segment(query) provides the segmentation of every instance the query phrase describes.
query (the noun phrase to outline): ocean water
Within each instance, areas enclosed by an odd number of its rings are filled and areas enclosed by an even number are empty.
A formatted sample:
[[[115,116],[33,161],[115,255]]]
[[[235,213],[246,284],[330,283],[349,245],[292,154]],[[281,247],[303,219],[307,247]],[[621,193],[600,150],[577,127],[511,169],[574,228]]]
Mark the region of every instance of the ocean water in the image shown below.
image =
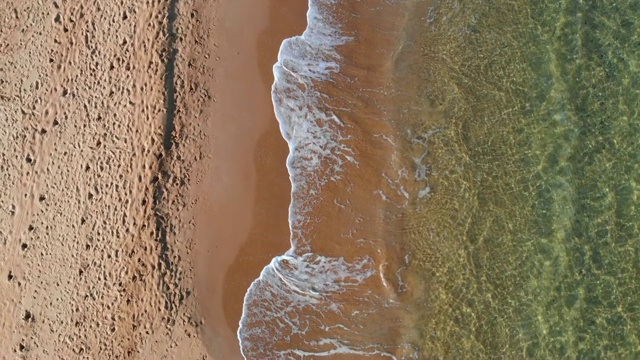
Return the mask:
[[[541,1],[311,0],[306,32],[283,43],[274,69],[273,102],[282,133],[290,148],[288,167],[293,188],[290,211],[291,249],[266,266],[246,294],[238,335],[244,356],[249,359],[320,358],[630,358],[640,356],[640,187],[640,1]]]

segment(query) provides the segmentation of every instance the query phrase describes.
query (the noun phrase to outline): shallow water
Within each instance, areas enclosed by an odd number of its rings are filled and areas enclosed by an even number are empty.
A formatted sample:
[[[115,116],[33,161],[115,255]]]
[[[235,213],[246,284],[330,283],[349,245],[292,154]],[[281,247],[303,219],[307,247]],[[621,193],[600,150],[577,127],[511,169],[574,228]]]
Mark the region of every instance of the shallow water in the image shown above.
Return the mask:
[[[524,358],[629,358],[640,354],[640,281],[640,235],[639,231],[640,133],[640,4],[636,1],[491,1],[316,1],[310,1],[309,24],[304,35],[286,41],[281,48],[273,91],[274,107],[282,132],[290,147],[288,167],[293,187],[290,211],[291,249],[266,267],[247,293],[238,334],[246,358],[358,357],[403,358]]]
[[[424,128],[438,133],[429,140],[433,195],[417,207],[410,225],[415,252],[414,265],[422,270],[428,289],[425,293],[421,350],[423,355],[463,357],[474,353],[485,357],[586,358],[636,357],[640,350],[639,294],[640,244],[638,204],[640,107],[639,34],[640,4],[636,1],[600,2],[518,1],[478,2],[462,5],[454,1],[439,1],[430,9],[423,37],[423,78],[425,98],[441,114],[425,121]]]

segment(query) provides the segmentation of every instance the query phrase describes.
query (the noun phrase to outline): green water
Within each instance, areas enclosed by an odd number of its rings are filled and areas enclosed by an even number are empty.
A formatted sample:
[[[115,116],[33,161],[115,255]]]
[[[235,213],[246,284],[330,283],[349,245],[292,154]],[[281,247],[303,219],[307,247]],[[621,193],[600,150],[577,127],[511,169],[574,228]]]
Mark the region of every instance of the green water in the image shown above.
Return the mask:
[[[436,132],[428,139],[432,194],[418,203],[408,227],[414,250],[414,263],[427,285],[422,305],[421,351],[424,357],[467,358],[639,358],[640,350],[640,0],[527,1],[436,1],[429,15],[424,17],[422,45],[424,100],[430,107],[418,132]]]

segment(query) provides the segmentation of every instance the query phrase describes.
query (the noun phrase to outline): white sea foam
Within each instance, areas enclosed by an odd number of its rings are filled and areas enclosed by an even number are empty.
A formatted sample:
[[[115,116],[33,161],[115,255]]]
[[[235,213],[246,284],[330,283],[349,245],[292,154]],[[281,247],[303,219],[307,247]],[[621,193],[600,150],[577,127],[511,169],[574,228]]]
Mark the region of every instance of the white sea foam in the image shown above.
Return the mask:
[[[341,258],[328,258],[309,253],[301,256],[287,254],[273,259],[270,265],[263,270],[259,278],[249,290],[245,304],[252,306],[248,310],[256,325],[256,319],[262,319],[266,322],[276,320],[277,326],[258,326],[254,326],[240,329],[239,334],[244,355],[257,354],[276,356],[285,359],[287,354],[295,354],[298,349],[276,349],[276,343],[284,341],[293,344],[296,337],[303,336],[310,328],[323,334],[318,342],[330,338],[343,324],[337,323],[327,327],[325,319],[337,316],[344,317],[342,305],[335,302],[332,298],[359,286],[368,278],[375,274],[370,258],[363,258],[350,263]],[[359,301],[370,302],[370,298],[364,297]],[[353,331],[343,326],[348,332]],[[242,325],[248,320],[243,319]]]
[[[287,39],[282,43],[278,56],[278,61],[274,66],[274,82],[272,93],[275,113],[280,125],[280,130],[289,146],[290,152],[287,165],[292,183],[292,205],[290,209],[290,225],[293,232],[292,247],[304,246],[304,236],[294,231],[302,227],[305,215],[313,204],[321,186],[330,181],[340,180],[343,165],[348,162],[355,162],[353,151],[342,141],[346,139],[341,130],[345,125],[332,111],[321,108],[325,100],[324,95],[316,90],[314,84],[323,81],[331,81],[331,75],[339,71],[339,56],[335,48],[346,43],[351,39],[342,35],[337,26],[323,9],[335,1],[320,1],[310,0],[307,16],[308,26],[302,35]]]
[[[308,232],[308,222],[314,221],[312,212],[322,190],[328,183],[342,181],[346,165],[358,166],[358,155],[356,150],[349,146],[349,124],[345,124],[332,109],[325,94],[318,90],[318,83],[331,83],[340,69],[341,58],[337,48],[353,40],[341,32],[339,25],[331,17],[330,9],[336,0],[310,0],[307,16],[308,26],[302,35],[285,40],[282,45],[274,69],[275,80],[272,90],[273,104],[282,134],[290,148],[287,165],[292,185],[292,200],[289,211],[291,249],[286,254],[274,258],[249,288],[245,297],[238,335],[243,356],[248,359],[320,357],[341,354],[385,356],[396,359],[396,344],[383,344],[381,339],[389,338],[384,325],[370,327],[372,322],[387,320],[396,324],[400,322],[396,315],[385,315],[385,306],[391,306],[384,295],[366,290],[368,282],[379,281],[379,271],[374,259],[367,255],[350,258],[322,256],[311,252],[311,243],[315,235]],[[349,209],[336,198],[330,201],[338,209]]]

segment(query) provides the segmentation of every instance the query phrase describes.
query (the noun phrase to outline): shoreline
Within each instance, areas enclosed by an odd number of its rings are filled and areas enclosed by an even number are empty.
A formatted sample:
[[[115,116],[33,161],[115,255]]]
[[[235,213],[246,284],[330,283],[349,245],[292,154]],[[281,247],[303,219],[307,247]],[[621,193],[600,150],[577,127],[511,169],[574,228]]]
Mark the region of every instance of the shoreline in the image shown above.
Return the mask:
[[[196,24],[205,35],[201,40],[204,48],[215,48],[215,57],[205,53],[193,56],[188,60],[208,64],[213,73],[198,72],[194,74],[204,85],[211,97],[209,104],[200,103],[203,138],[201,144],[204,157],[199,165],[201,178],[192,196],[199,201],[194,210],[195,270],[195,294],[204,323],[202,340],[214,358],[241,359],[236,333],[242,311],[244,297],[247,289],[273,257],[282,254],[290,247],[288,217],[290,198],[290,186],[286,165],[288,148],[280,133],[271,102],[272,67],[282,40],[302,32],[306,23],[306,3],[273,1],[259,5],[246,0],[242,1],[223,1],[217,4],[214,18],[204,21],[210,11],[205,3],[195,8],[204,20]]]
[[[394,123],[388,118],[398,107],[386,94],[402,95],[405,91],[394,88],[396,55],[402,44],[407,15],[412,8],[382,4],[374,9],[368,4],[350,4],[336,7],[331,1],[313,1],[309,14],[309,24],[303,36],[288,40],[283,44],[275,70],[274,104],[282,130],[291,147],[288,165],[294,187],[290,218],[293,235],[291,250],[273,260],[248,291],[240,332],[244,354],[251,358],[314,356],[385,357],[412,357],[415,352],[412,328],[413,318],[407,307],[414,298],[413,291],[407,291],[404,275],[408,262],[402,242],[402,209],[417,196],[411,174],[406,167],[412,162],[400,151],[404,143],[404,107]],[[383,44],[378,51],[371,51],[371,44]]]

